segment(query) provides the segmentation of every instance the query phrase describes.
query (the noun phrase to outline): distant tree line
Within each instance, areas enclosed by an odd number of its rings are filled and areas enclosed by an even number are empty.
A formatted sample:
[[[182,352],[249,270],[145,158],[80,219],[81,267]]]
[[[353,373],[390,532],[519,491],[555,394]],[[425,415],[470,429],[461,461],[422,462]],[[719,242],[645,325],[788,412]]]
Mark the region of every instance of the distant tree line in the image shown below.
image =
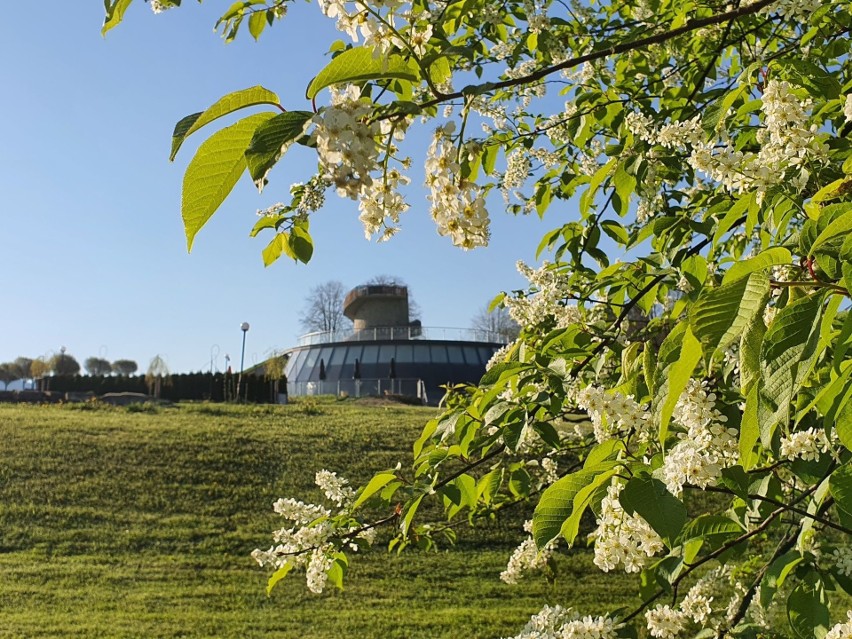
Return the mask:
[[[11,382],[18,380],[32,380],[42,386],[41,381],[50,376],[74,376],[80,373],[81,367],[77,359],[69,353],[63,351],[51,356],[43,356],[35,358],[19,357],[11,362],[0,363],[0,380],[5,390]],[[139,369],[135,361],[127,359],[120,359],[113,362],[97,357],[89,357],[84,362],[85,369],[90,376],[101,376],[114,375],[126,377],[132,375]]]

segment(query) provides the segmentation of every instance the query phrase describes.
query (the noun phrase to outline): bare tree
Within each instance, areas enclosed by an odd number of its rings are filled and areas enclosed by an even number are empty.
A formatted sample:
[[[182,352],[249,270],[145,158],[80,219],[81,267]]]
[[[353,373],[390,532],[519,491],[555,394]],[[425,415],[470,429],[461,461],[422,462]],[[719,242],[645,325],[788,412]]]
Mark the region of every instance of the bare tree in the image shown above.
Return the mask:
[[[112,371],[112,366],[109,361],[98,357],[89,357],[84,362],[84,367],[88,374],[94,376],[98,376],[109,375]]]
[[[422,320],[422,313],[421,308],[414,298],[411,289],[403,279],[397,276],[381,274],[373,277],[365,283],[366,285],[383,286],[398,286],[405,287],[408,291],[409,320]]]
[[[472,320],[471,326],[474,330],[495,333],[507,340],[511,341],[517,338],[520,331],[520,327],[511,317],[507,309],[503,306],[499,306],[490,311],[487,304],[478,310]]]
[[[345,330],[351,327],[351,322],[343,313],[343,304],[346,293],[344,285],[340,281],[332,280],[316,286],[312,288],[306,299],[306,305],[300,316],[300,323],[305,332],[333,332]]]
[[[130,376],[138,370],[138,365],[134,360],[121,359],[113,362],[111,366],[112,373],[122,376]]]

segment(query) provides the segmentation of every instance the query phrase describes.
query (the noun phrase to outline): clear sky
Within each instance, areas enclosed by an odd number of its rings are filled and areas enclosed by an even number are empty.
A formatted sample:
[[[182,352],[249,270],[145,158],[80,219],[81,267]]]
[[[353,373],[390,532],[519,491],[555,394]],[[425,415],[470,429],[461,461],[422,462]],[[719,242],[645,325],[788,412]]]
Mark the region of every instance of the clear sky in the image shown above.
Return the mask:
[[[260,84],[278,93],[287,109],[309,109],[303,88],[324,64],[328,43],[341,36],[315,4],[299,3],[256,43],[246,34],[228,45],[211,28],[229,2],[212,0],[156,15],[140,0],[133,5],[121,26],[101,38],[102,3],[43,0],[29,18],[10,25],[0,42],[4,99],[0,103],[0,248],[5,266],[0,296],[0,362],[52,354],[63,346],[81,362],[89,356],[135,359],[143,372],[154,355],[160,354],[175,373],[223,367],[225,353],[238,362],[242,321],[249,321],[245,365],[261,361],[273,350],[293,346],[300,330],[297,316],[311,287],[334,278],[350,288],[380,273],[398,276],[409,284],[427,326],[468,327],[475,312],[500,291],[524,286],[514,267],[517,259],[532,262],[541,234],[564,221],[563,205],[555,205],[545,219],[512,217],[501,210],[500,196],[492,198],[493,235],[490,247],[465,253],[437,234],[424,197],[422,163],[429,127],[415,125],[411,184],[402,232],[384,245],[364,240],[356,203],[329,194],[325,208],[312,216],[311,229],[317,247],[307,267],[284,258],[265,269],[259,253],[272,235],[248,238],[257,210],[286,199],[290,183],[309,178],[316,162],[308,152],[297,153],[273,169],[269,185],[260,196],[246,176],[196,239],[192,254],[187,254],[180,213],[180,190],[184,170],[205,131],[188,140],[175,163],[167,162],[171,131],[177,119],[203,109],[227,92]]]

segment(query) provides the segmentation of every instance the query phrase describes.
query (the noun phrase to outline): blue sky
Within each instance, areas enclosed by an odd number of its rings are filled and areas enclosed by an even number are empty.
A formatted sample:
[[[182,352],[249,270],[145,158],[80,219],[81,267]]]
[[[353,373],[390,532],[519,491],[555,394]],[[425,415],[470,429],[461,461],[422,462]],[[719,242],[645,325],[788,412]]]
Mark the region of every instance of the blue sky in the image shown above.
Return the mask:
[[[175,163],[167,162],[171,131],[177,119],[208,106],[226,92],[261,84],[278,93],[287,109],[309,109],[303,89],[324,63],[328,43],[341,36],[315,4],[299,3],[256,44],[247,35],[227,45],[211,28],[228,3],[210,0],[158,15],[137,0],[121,26],[101,38],[102,2],[42,1],[36,19],[17,22],[0,40],[5,98],[0,106],[0,253],[5,261],[0,319],[0,361],[53,354],[63,345],[81,362],[88,356],[135,359],[144,371],[153,355],[160,354],[174,372],[204,370],[224,367],[225,353],[238,362],[243,320],[251,323],[246,349],[246,365],[263,360],[271,350],[292,346],[300,332],[298,314],[311,287],[334,278],[351,287],[379,274],[394,274],[407,282],[422,309],[423,325],[468,327],[475,312],[500,291],[524,286],[514,267],[518,258],[531,262],[541,234],[565,221],[565,205],[556,205],[544,220],[512,217],[502,211],[500,197],[492,198],[493,236],[490,247],[465,253],[437,234],[429,215],[423,187],[422,158],[431,128],[418,123],[411,134],[414,166],[402,232],[386,244],[365,241],[355,203],[329,194],[325,208],[312,217],[311,229],[316,245],[314,259],[306,266],[284,259],[265,269],[259,254],[269,237],[248,238],[258,210],[286,198],[290,183],[309,178],[316,163],[310,153],[297,151],[276,167],[262,196],[245,177],[196,240],[188,255],[179,211],[182,174],[204,133],[186,143]]]

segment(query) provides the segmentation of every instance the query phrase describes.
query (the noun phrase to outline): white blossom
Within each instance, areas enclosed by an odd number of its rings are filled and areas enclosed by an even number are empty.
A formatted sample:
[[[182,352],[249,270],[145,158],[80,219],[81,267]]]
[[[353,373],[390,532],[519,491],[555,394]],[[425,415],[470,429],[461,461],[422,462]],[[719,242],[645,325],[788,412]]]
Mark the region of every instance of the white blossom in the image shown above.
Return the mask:
[[[651,636],[660,639],[678,639],[687,626],[688,620],[685,613],[672,608],[668,605],[659,605],[646,611],[645,614],[648,630]]]
[[[323,490],[327,498],[339,506],[347,505],[354,498],[354,491],[350,486],[346,479],[338,477],[336,473],[325,469],[322,469],[315,474],[315,482],[318,487]]]
[[[852,639],[852,610],[847,610],[847,619],[845,622],[839,623],[832,627],[824,637],[824,639]]]
[[[615,479],[607,489],[607,494],[601,502],[600,513],[596,529],[590,536],[594,541],[594,562],[604,573],[621,567],[628,573],[640,572],[647,564],[649,559],[665,548],[662,539],[641,517],[625,513],[619,501],[619,494],[624,486]]]
[[[782,437],[780,444],[780,457],[790,460],[798,458],[805,460],[816,460],[821,452],[826,452],[829,446],[827,440],[823,431],[817,431],[812,427],[802,431],[796,431]]]

